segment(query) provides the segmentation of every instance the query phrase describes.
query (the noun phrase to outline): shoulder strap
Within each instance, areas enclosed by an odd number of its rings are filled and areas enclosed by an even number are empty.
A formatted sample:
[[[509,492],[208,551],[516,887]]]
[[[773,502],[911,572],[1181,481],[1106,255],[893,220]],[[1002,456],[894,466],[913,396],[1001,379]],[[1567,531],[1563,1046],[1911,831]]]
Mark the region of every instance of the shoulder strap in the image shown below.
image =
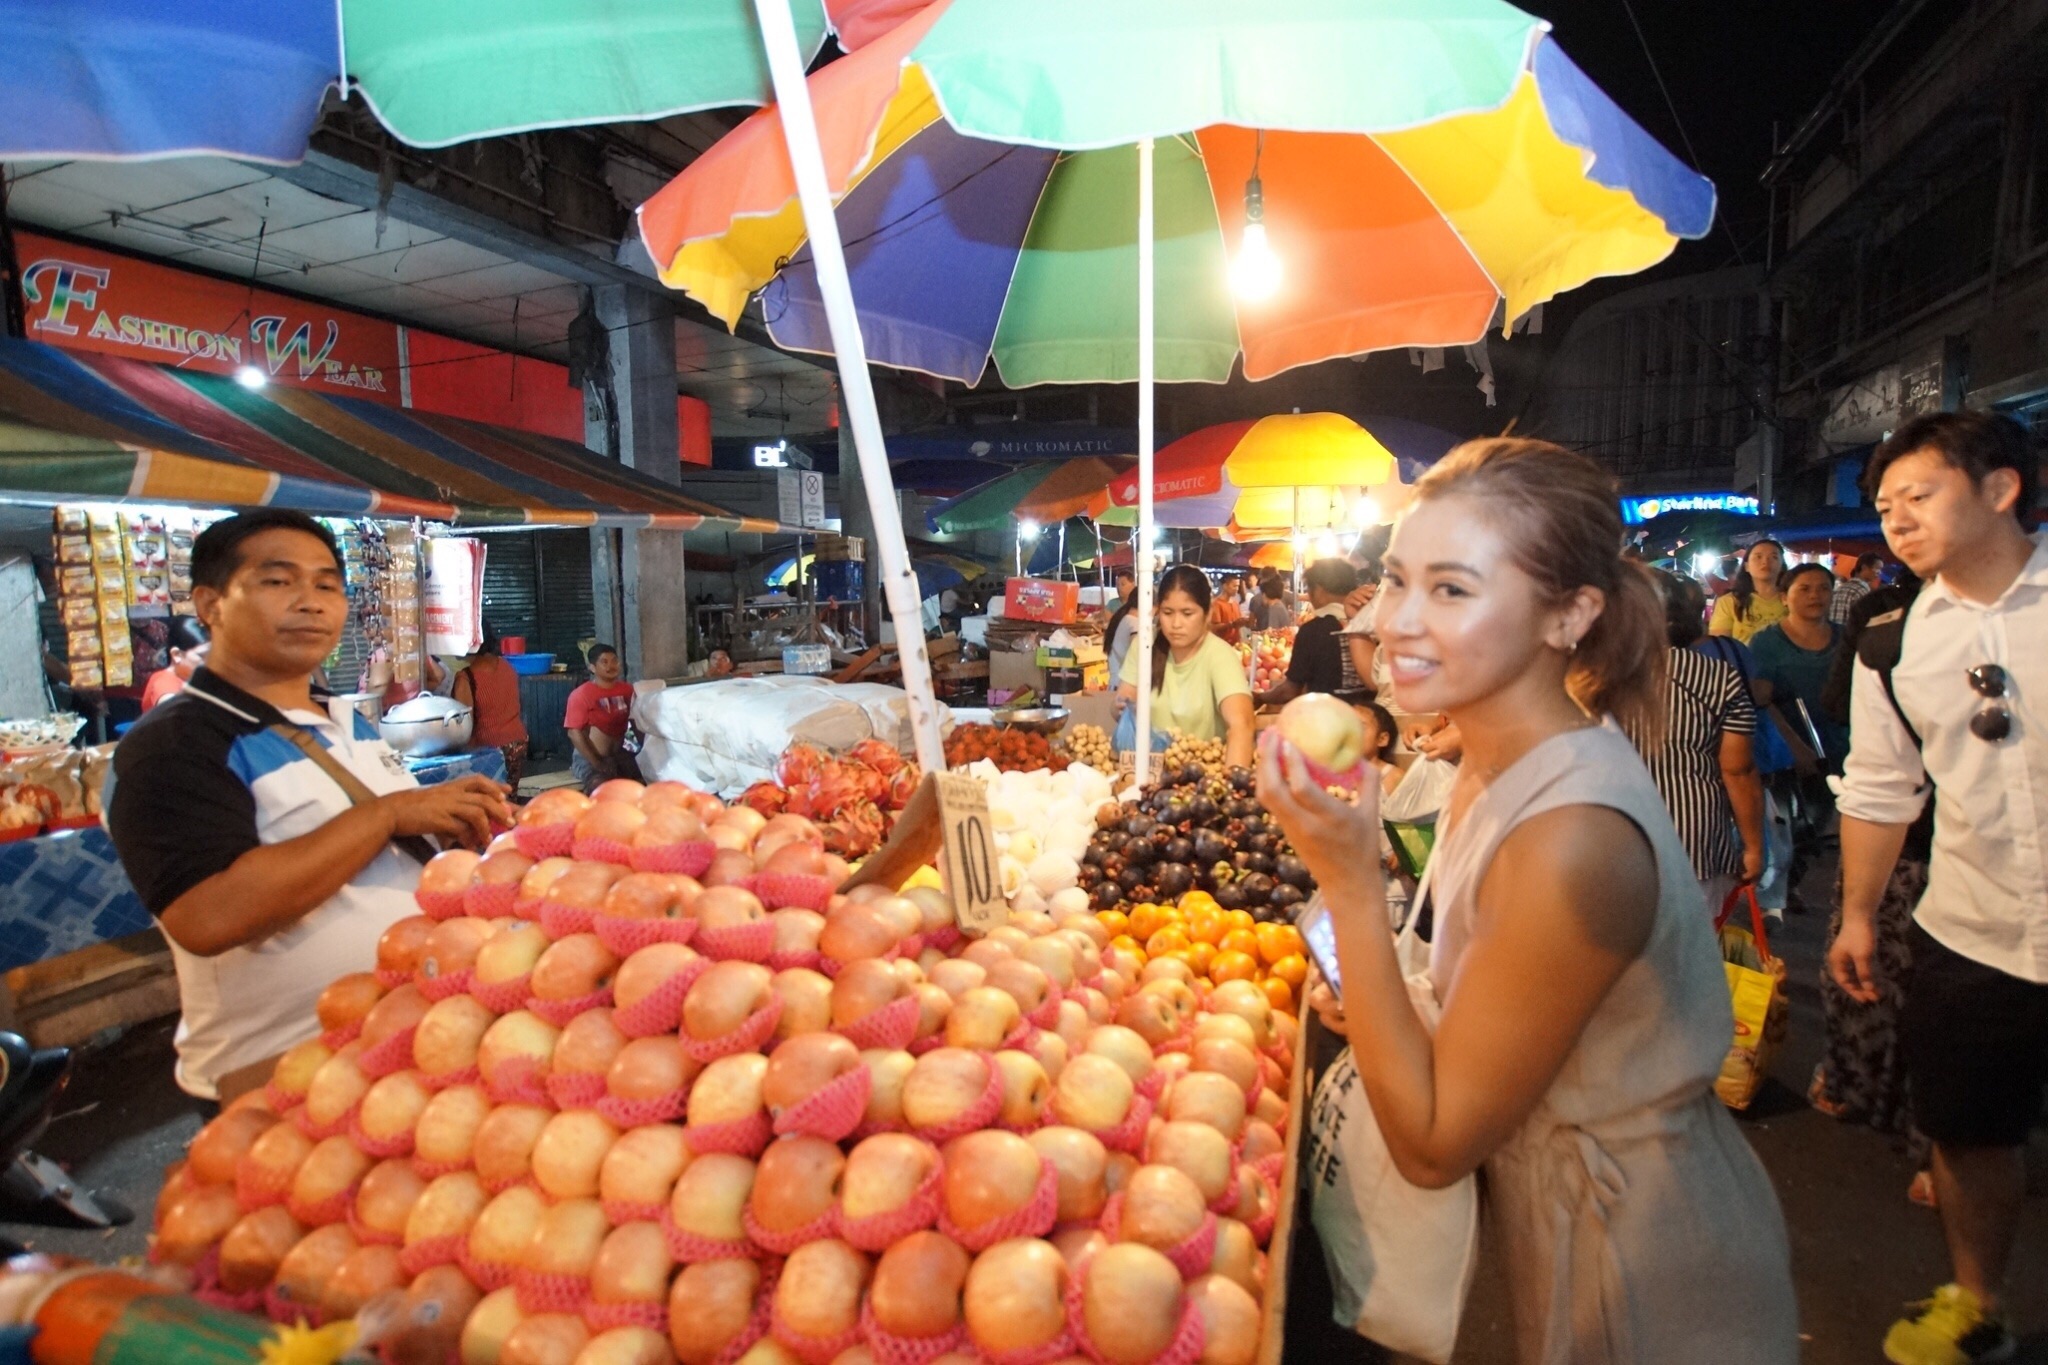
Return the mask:
[[[366,785],[310,733],[301,727],[280,720],[268,726],[269,731],[289,741],[340,787],[353,806],[362,806],[375,802],[378,798]],[[424,836],[397,836],[391,842],[398,849],[423,864],[436,855],[437,850]]]
[[[1901,707],[1895,689],[1894,672],[1902,656],[1907,608],[1899,608],[1871,618],[1865,625],[1856,645],[1857,658],[1877,676],[1895,713],[1917,749],[1923,747],[1922,738]]]

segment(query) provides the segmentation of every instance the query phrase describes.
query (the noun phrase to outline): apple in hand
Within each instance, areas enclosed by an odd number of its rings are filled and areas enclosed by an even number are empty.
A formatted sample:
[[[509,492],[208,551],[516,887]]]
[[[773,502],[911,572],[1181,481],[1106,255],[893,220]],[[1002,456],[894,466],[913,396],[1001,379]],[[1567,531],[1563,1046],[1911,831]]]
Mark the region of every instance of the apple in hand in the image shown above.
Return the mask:
[[[1320,781],[1354,785],[1366,751],[1363,724],[1351,706],[1328,693],[1306,693],[1287,703],[1280,712],[1274,727],[1278,735],[1296,748],[1311,766],[1311,773]]]

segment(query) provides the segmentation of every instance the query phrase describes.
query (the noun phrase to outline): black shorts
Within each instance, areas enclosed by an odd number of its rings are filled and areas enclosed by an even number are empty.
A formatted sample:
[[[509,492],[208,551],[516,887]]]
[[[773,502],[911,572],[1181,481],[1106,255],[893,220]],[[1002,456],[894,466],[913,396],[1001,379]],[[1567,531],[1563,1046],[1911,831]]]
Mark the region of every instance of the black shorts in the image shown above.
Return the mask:
[[[1948,949],[1915,923],[1910,932],[1912,963],[1900,1024],[1901,1044],[1911,1087],[1916,1126],[1936,1143],[1957,1147],[2012,1147],[2024,1145],[2041,1111],[2044,1087],[2048,1087],[2048,986],[2014,977]]]

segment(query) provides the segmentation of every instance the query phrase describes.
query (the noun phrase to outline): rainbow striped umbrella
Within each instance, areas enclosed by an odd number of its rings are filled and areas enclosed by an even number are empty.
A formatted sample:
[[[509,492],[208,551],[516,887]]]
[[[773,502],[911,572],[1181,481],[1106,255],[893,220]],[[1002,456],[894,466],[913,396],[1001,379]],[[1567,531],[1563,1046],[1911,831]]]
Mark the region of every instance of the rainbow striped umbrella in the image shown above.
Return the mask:
[[[939,0],[809,79],[869,358],[973,384],[993,361],[1007,385],[1137,379],[1138,140],[1156,138],[1157,379],[1223,382],[1238,364],[1255,380],[1315,361],[1398,346],[1467,344],[1559,293],[1599,276],[1640,272],[1710,226],[1714,189],[1662,149],[1573,66],[1540,20],[1497,0],[1033,0]],[[777,109],[757,113],[640,208],[641,233],[664,278],[733,325],[756,293],[775,342],[796,351],[832,351]],[[1257,301],[1232,296],[1253,221],[1283,263],[1278,288]]]
[[[1372,433],[1347,417],[1331,413],[1295,413],[1206,427],[1177,440],[1157,452],[1153,484],[1155,524],[1177,528],[1262,527],[1323,527],[1344,523],[1363,489],[1388,482],[1396,476],[1396,459]],[[1104,524],[1135,524],[1140,483],[1132,472],[1109,484],[1091,506],[1091,515]]]
[[[759,29],[750,0],[179,0],[0,0],[0,159],[160,157],[211,153],[279,163],[300,161],[330,85],[361,93],[395,135],[415,146],[436,146],[544,128],[648,119],[727,105],[766,103],[772,95]],[[815,57],[828,27],[820,0],[791,0],[802,50]],[[887,6],[842,0],[872,28],[887,18]]]
[[[1052,526],[1087,510],[1132,462],[1121,457],[1089,457],[1023,466],[979,485],[929,511],[926,519],[934,530],[948,534],[999,529],[1025,520]]]

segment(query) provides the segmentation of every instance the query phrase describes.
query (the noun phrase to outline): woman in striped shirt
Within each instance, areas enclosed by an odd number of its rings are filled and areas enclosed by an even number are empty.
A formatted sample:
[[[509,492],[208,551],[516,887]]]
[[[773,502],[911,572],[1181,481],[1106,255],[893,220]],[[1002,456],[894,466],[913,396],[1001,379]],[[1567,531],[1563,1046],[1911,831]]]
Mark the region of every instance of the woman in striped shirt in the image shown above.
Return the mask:
[[[1670,651],[1665,733],[1662,745],[1653,749],[1637,740],[1656,786],[1670,812],[1712,910],[1717,911],[1737,884],[1753,883],[1761,876],[1764,858],[1762,782],[1753,764],[1752,744],[1758,717],[1736,668],[1691,648],[1702,637],[1706,598],[1698,582],[1689,578],[1659,575],[1665,594]]]

